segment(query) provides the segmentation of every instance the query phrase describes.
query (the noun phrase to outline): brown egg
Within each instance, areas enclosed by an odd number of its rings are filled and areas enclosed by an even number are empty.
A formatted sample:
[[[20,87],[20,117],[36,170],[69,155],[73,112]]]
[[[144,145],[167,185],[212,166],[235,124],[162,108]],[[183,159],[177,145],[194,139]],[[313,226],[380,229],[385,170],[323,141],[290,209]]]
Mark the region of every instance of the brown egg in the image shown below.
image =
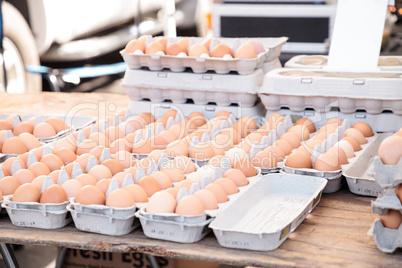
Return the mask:
[[[181,46],[177,43],[172,43],[166,47],[166,55],[175,56],[176,56],[180,53],[186,53],[186,50]]]
[[[60,132],[61,131],[69,129],[69,126],[61,119],[57,117],[49,117],[44,121],[49,124],[55,129],[56,133]]]
[[[301,141],[305,141],[309,139],[310,135],[309,129],[306,126],[302,125],[296,125],[292,127],[288,130],[288,132],[292,132],[296,134],[301,140]]]
[[[110,179],[102,179],[98,181],[95,185],[95,186],[101,190],[102,190],[102,191],[105,195],[107,191],[111,181]]]
[[[64,147],[56,151],[55,152],[55,153],[62,161],[64,165],[74,162],[77,158],[77,155],[72,151],[68,148]]]
[[[83,186],[90,185],[94,185],[98,182],[97,181],[92,175],[86,174],[82,174],[78,176],[75,179],[79,181]]]
[[[328,137],[331,133],[334,133],[338,127],[338,125],[336,124],[325,124],[325,125],[321,127],[318,131],[316,135],[320,135],[318,134],[323,133],[325,134],[324,138]],[[323,139],[322,137],[321,139]]]
[[[104,205],[105,203],[105,195],[100,189],[93,185],[89,185],[82,187],[77,193],[75,201],[80,204],[87,205]]]
[[[151,160],[153,159],[156,163],[158,163],[160,158],[162,154],[162,153],[166,152],[163,150],[155,150],[153,151],[149,154],[147,158]]]
[[[55,144],[53,148],[56,152],[57,151],[65,147],[66,148],[67,148],[73,152],[75,153],[76,151],[76,146],[74,142],[71,138],[64,137],[64,138],[59,139]]]
[[[170,156],[174,157],[182,155],[183,156],[189,156],[189,146],[185,144],[186,142],[184,139],[182,140],[177,140],[172,142],[168,144],[165,151],[168,156]]]
[[[362,149],[360,144],[358,140],[352,136],[347,136],[343,138],[340,140],[344,140],[348,142],[352,145],[354,151],[357,152],[355,151],[360,151]]]
[[[281,136],[280,139],[281,140],[285,140],[289,142],[292,146],[293,148],[297,148],[300,147],[301,143],[301,138],[300,140],[299,136],[292,132],[287,132]]]
[[[175,187],[171,188],[170,188],[164,191],[170,194],[176,199],[179,189]]]
[[[141,154],[148,154],[155,149],[151,144],[151,140],[141,140],[139,141],[133,145],[133,148],[132,153]]]
[[[129,185],[124,188],[132,194],[134,198],[136,203],[141,203],[148,202],[148,197],[144,189],[140,185],[134,184],[130,184],[132,185]]]
[[[217,57],[221,58],[227,54],[233,57],[233,53],[229,46],[225,44],[219,44],[212,50],[211,55],[213,57]]]
[[[333,146],[326,152],[333,154],[337,156],[339,161],[342,164],[340,165],[348,164],[349,162],[347,156],[345,152],[342,148]]]
[[[382,223],[385,228],[394,229],[398,229],[401,224],[402,220],[402,214],[397,210],[395,210],[389,209],[387,215],[380,216],[380,219]]]
[[[164,52],[165,48],[163,44],[159,42],[155,42],[155,41],[147,45],[145,49],[145,54],[156,54],[158,52]]]
[[[253,46],[257,54],[261,53],[265,51],[264,47],[260,41],[253,39],[254,40],[249,40],[247,43]]]
[[[120,188],[125,178],[128,173],[126,172],[120,172],[116,174],[112,177],[112,179],[116,179],[118,182]]]
[[[123,169],[126,169],[135,165],[136,161],[134,157],[130,152],[124,151],[119,151],[112,156],[112,158],[118,161],[123,167]]]
[[[110,170],[106,166],[102,165],[96,165],[89,170],[88,174],[92,176],[98,181],[102,180],[103,179],[109,179],[113,176]]]
[[[3,195],[10,195],[14,193],[16,189],[20,186],[20,183],[17,178],[16,178],[12,176],[7,176],[1,179],[0,180],[0,191],[1,191]]]
[[[310,156],[314,151],[314,150],[317,145],[321,145],[323,141],[321,140],[315,139],[313,139],[306,142],[300,146],[297,150],[303,151],[309,154]]]
[[[155,193],[161,190],[161,189],[156,179],[150,176],[144,176],[136,183],[143,188],[147,194],[148,197],[150,197]]]
[[[171,187],[172,187],[172,183],[170,178],[166,173],[159,171],[156,172],[150,175],[152,177],[157,181],[159,185],[162,190],[167,189]]]
[[[177,203],[175,213],[182,215],[199,215],[203,214],[205,210],[203,205],[201,201],[196,197],[192,195],[188,195],[184,197]]]
[[[163,45],[164,48],[166,48],[168,40],[167,38],[163,37],[157,37],[155,40]]]
[[[366,123],[364,122],[358,122],[354,124],[353,123],[352,127],[358,130],[366,137],[370,137],[374,135],[372,128]]]
[[[279,139],[270,146],[277,147],[281,148],[285,155],[289,155],[293,149],[293,148],[292,144],[288,141],[284,139]]]
[[[132,39],[134,40],[129,41],[126,46],[125,48],[125,52],[128,53],[133,53],[137,50],[139,50],[143,52],[145,51],[145,46],[144,42],[141,41],[136,39]]]
[[[238,169],[243,172],[246,177],[252,177],[257,175],[256,170],[251,162],[245,159],[241,160],[240,160],[234,163],[233,162],[232,168]]]
[[[126,208],[131,207],[135,205],[135,200],[133,196],[130,192],[125,189],[117,189],[109,193],[106,199],[106,206],[113,207],[122,208]]]
[[[309,154],[305,152],[299,151],[294,151],[296,152],[292,152],[287,158],[285,163],[286,165],[287,166],[293,168],[312,168],[312,162]]]
[[[9,176],[10,174],[10,173],[5,167],[0,165],[0,169],[2,170],[4,176]]]
[[[269,154],[272,154],[277,160],[277,162],[282,162],[285,158],[285,154],[283,150],[280,147],[270,146],[262,150]]]
[[[41,176],[37,176],[32,182],[32,184],[33,184],[40,190],[42,189],[43,183],[46,176],[47,175],[39,175]],[[55,184],[55,183],[52,179],[53,184]]]
[[[2,119],[0,121],[0,130],[12,130],[12,124],[8,123],[6,120]]]
[[[13,131],[13,135],[16,136],[17,136],[23,133],[28,133],[32,134],[34,129],[32,125],[26,122],[22,122],[16,126]]]
[[[76,153],[79,156],[84,154],[88,154],[91,150],[97,146],[99,145],[96,142],[96,141],[89,139],[85,139],[77,146]]]
[[[186,53],[188,48],[189,42],[190,41],[189,38],[184,38],[180,39],[177,43],[178,45],[182,47],[185,53]]]
[[[210,44],[212,40],[212,38],[210,38],[206,40],[202,43],[209,51],[210,47]],[[219,40],[217,40],[218,42],[219,44]]]
[[[13,174],[13,177],[17,178],[21,185],[25,183],[31,183],[35,178],[36,177],[32,171],[25,169],[21,169],[17,171]]]
[[[171,165],[172,166],[179,168],[184,174],[188,174],[196,171],[195,165],[194,164],[191,159],[185,156],[178,156],[172,160]]]
[[[211,183],[213,184],[208,184],[204,189],[209,191],[212,192],[215,196],[218,202],[219,203],[223,203],[228,201],[228,199],[225,191],[222,186],[221,186],[218,184]]]
[[[44,146],[43,146],[35,150],[34,151],[34,152],[38,161],[41,159],[45,148]],[[54,154],[54,150],[52,148],[48,147],[50,150],[52,154]]]
[[[31,183],[25,183],[18,187],[15,191],[13,195],[12,200],[14,202],[39,202],[41,194],[40,190],[33,184]]]
[[[402,137],[394,135],[389,137],[388,137],[382,141],[379,147],[378,151],[378,155],[382,162],[386,165],[395,165],[399,162],[401,157],[402,157]]]
[[[68,198],[66,193],[64,189],[60,186],[56,184],[53,184],[44,190],[40,199],[40,203],[62,203],[68,201]]]
[[[51,177],[52,181],[57,182],[61,172],[61,170],[56,170],[52,172],[48,175]],[[70,175],[67,173],[66,175],[69,181],[71,179]]]
[[[244,59],[252,59],[257,58],[257,53],[253,46],[250,44],[246,43],[242,45],[236,50],[235,57],[235,58]]]
[[[214,194],[210,191],[203,189],[194,193],[193,196],[194,196],[200,200],[205,210],[213,210],[218,209],[218,202]]]
[[[89,154],[93,155],[94,156],[98,159],[100,158],[105,148],[104,146],[98,146],[94,148],[90,151],[89,150]]]
[[[175,187],[179,189],[184,188],[188,189],[186,190],[189,191],[191,187],[194,182],[191,180],[185,179],[187,180],[184,180],[178,183]]]
[[[76,163],[80,164],[81,167],[82,169],[84,173],[89,159],[92,155],[88,153],[86,153],[81,155],[75,160],[75,164]],[[97,164],[99,164],[99,163],[98,159],[95,159]]]
[[[285,118],[284,116],[278,113],[274,113],[272,114],[268,117],[267,121],[271,128],[272,129],[276,129],[276,127],[279,122],[283,122]]]
[[[174,197],[172,195],[165,191],[161,191],[156,193],[150,198],[146,208],[147,213],[157,214],[160,213],[174,213],[175,211],[176,205],[176,201]]]
[[[346,135],[344,136],[351,136],[357,139],[360,144],[364,144],[367,143],[367,142],[363,134],[358,130],[354,128],[350,128],[346,130],[345,130],[344,134]]]
[[[316,132],[316,127],[315,125],[310,119],[306,118],[301,118],[297,120],[294,125],[302,125],[308,128],[310,133],[312,133]]]
[[[247,185],[248,185],[248,181],[246,176],[245,176],[243,172],[242,172],[238,169],[228,169],[223,175],[224,178],[227,178],[231,180],[235,183],[237,187],[241,187]]]
[[[215,156],[215,152],[210,143],[206,142],[200,142],[194,146],[190,153],[190,157],[197,159],[209,159]]]
[[[101,165],[103,165],[107,167],[111,171],[112,175],[114,175],[120,172],[123,172],[124,170],[124,169],[121,163],[118,161],[114,159],[108,159],[101,163]]]
[[[314,167],[316,170],[325,171],[336,171],[341,169],[341,163],[336,155],[329,153],[325,153],[320,155],[319,155],[315,162]]]
[[[3,195],[0,189],[0,201],[4,200],[3,199]]]
[[[63,167],[65,168],[63,168],[67,173],[71,178],[72,171],[76,162],[72,162],[74,163],[70,163]],[[84,169],[80,166],[83,173],[85,172],[85,169]]]
[[[110,146],[110,142],[108,137],[105,134],[98,132],[91,134],[88,139],[94,141],[95,141],[98,146],[108,147]]]
[[[188,52],[188,55],[191,57],[199,57],[203,54],[205,54],[209,55],[209,51],[208,50],[204,45],[200,44],[195,44],[193,45],[192,45]]]
[[[401,202],[402,204],[402,183],[400,184],[398,184],[395,189],[395,193],[398,198]]]
[[[180,168],[174,166],[169,164],[161,168],[160,171],[165,173],[168,175],[172,182],[179,182],[185,179],[185,178],[184,174]]]
[[[83,186],[78,180],[74,179],[70,179],[62,184],[62,187],[67,195],[68,198],[76,197],[76,196],[78,192]]]
[[[325,124],[327,125],[328,124],[332,124],[337,126],[341,126],[343,122],[341,119],[337,118],[330,118],[332,119],[328,119]]]
[[[5,154],[22,154],[28,151],[28,150],[26,146],[22,140],[18,137],[11,137],[5,141],[2,147],[2,153]]]
[[[11,172],[12,166],[14,162],[14,161],[18,161],[22,169],[25,169],[26,166],[24,161],[22,160],[18,157],[10,157],[4,161],[2,165],[4,171],[4,167],[8,172]],[[5,173],[4,175],[6,175]]]
[[[216,183],[222,186],[222,187],[225,191],[227,195],[229,195],[237,193],[238,191],[236,184],[231,180],[227,178],[219,178],[213,183]]]
[[[31,164],[27,169],[33,172],[36,177],[42,175],[49,175],[51,171],[50,170],[47,166],[46,164],[40,162],[36,162],[36,163]]]
[[[252,160],[252,164],[256,167],[265,168],[273,168],[277,167],[278,159],[271,151],[267,150],[268,151],[264,150],[257,153]]]
[[[64,164],[61,158],[54,154],[50,154],[43,156],[40,162],[41,162],[48,166],[49,169],[52,173],[52,171],[60,169]]]
[[[52,137],[56,135],[56,132],[54,128],[49,123],[43,122],[41,123],[40,123],[34,127],[33,134],[35,137],[42,138]]]

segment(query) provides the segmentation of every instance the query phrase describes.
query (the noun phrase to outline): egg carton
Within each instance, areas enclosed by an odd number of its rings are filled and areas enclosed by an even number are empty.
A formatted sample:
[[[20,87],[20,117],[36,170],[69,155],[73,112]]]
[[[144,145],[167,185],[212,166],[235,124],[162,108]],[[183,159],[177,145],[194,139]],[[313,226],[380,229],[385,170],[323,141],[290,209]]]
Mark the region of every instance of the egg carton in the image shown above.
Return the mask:
[[[261,68],[256,70],[251,74],[242,76],[232,74],[222,75],[209,73],[201,74],[196,74],[188,72],[176,73],[164,70],[165,71],[131,70],[127,70],[121,83],[130,99],[130,100],[137,101],[144,99],[149,99],[153,102],[161,102],[165,100],[170,100],[174,103],[183,104],[190,98],[196,105],[204,105],[213,102],[220,106],[229,106],[233,104],[246,107],[253,107],[258,99],[257,92],[262,83],[264,74]]]
[[[241,196],[219,215],[214,220],[209,226],[213,231],[220,245],[224,247],[252,250],[268,251],[278,248],[299,225],[319,202],[324,188],[327,183],[325,179],[314,177],[306,177],[306,181],[300,175],[278,174],[266,175],[249,189],[246,193]]]
[[[148,55],[140,51],[132,53],[126,53],[123,49],[120,53],[130,69],[137,69],[146,67],[153,71],[158,71],[167,68],[174,72],[183,72],[186,68],[190,68],[195,73],[205,73],[208,71],[213,71],[219,74],[226,74],[233,70],[242,75],[246,75],[251,73],[256,69],[261,68],[262,64],[267,61],[272,61],[280,56],[282,45],[286,42],[288,38],[284,37],[278,38],[252,38],[258,40],[265,46],[265,51],[259,54],[256,59],[238,59],[230,57],[216,58],[207,56],[193,57],[189,57],[183,53],[177,56],[170,56],[163,53],[150,54]],[[217,40],[234,48],[233,52],[241,45],[252,39],[244,38],[218,38]],[[191,38],[189,44],[190,48],[193,44],[205,42],[206,38]],[[181,38],[168,38],[168,44],[178,41]],[[215,46],[217,42],[211,42],[211,48]],[[152,40],[148,40],[145,44],[149,44]]]
[[[103,205],[86,205],[80,204],[75,202],[75,198],[70,198],[70,202],[72,205],[72,209],[76,212],[92,214],[97,214],[106,216],[117,217],[127,217],[133,215],[137,209],[136,206],[132,206],[127,208],[121,208],[111,207]]]
[[[395,188],[390,188],[392,189],[387,189],[378,195],[377,199],[371,202],[373,208],[373,212],[379,215],[385,215],[387,214],[389,209],[396,210],[400,211],[402,214],[402,206],[401,202],[398,197],[397,197],[395,192]]]
[[[374,168],[373,172],[377,182],[382,188],[394,187],[399,184],[402,183],[402,157],[397,164],[398,165],[386,165],[382,163],[381,159],[377,156],[375,156],[373,162]]]
[[[9,158],[14,157],[18,157],[21,155],[17,154],[4,154],[0,153],[0,164],[7,160]],[[42,145],[41,147],[35,148],[30,151],[33,152],[38,149],[42,147],[53,148],[55,143],[56,142],[51,142],[49,143],[41,143]],[[43,153],[45,153],[44,156],[47,153],[51,153],[50,149],[49,151]]]
[[[390,229],[383,226],[382,222],[378,219],[377,218],[368,233],[369,235],[373,236],[375,242],[378,248],[379,249],[383,252],[388,253],[392,253],[398,248],[402,248],[402,224],[400,225],[398,229]]]
[[[393,72],[365,73],[341,73],[318,70],[304,69],[300,70],[283,68],[274,70],[266,74],[262,86],[259,91],[259,95],[267,110],[272,111],[277,111],[285,107],[289,108],[293,112],[302,112],[309,108],[317,112],[326,113],[334,109],[341,113],[348,114],[352,114],[364,109],[367,114],[378,115],[385,111],[391,111],[396,115],[399,122],[401,122],[402,108],[402,94],[399,89],[402,82],[402,78],[400,73]]]
[[[11,201],[12,196],[6,196],[1,206],[6,209],[9,216],[11,220],[13,225],[21,227],[28,227],[44,229],[54,229],[61,228],[67,225],[72,221],[71,217],[68,213],[66,207],[69,203],[68,201],[60,204],[43,204],[35,202],[17,202]]]
[[[368,143],[362,145],[362,150],[356,153],[355,157],[349,159],[349,164],[343,166],[343,175],[346,179],[350,191],[356,194],[368,196],[377,196],[383,191],[383,187],[379,184],[378,177],[382,177],[386,176],[380,172],[376,175],[375,167],[375,163],[380,159],[376,160],[377,156],[377,152],[381,142],[386,138],[392,135],[391,133],[382,133],[380,134],[376,134],[372,137],[367,138]],[[387,166],[383,167],[384,168],[388,168]]]
[[[284,68],[307,69],[323,69],[327,64],[328,56],[324,55],[299,55],[292,58],[284,64]],[[395,71],[402,72],[402,56],[392,55],[394,56],[379,56],[378,67],[379,71]]]

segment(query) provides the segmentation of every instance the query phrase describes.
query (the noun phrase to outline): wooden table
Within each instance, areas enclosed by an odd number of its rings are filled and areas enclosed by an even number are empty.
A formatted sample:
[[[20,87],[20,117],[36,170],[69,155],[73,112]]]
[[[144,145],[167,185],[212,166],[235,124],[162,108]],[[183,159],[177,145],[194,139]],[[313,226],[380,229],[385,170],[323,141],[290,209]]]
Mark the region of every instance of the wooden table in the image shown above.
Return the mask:
[[[349,192],[346,185],[338,192],[331,194],[323,194],[321,201],[315,209],[278,249],[268,252],[262,252],[222,248],[212,234],[195,244],[182,244],[146,238],[140,229],[122,237],[115,237],[81,232],[75,229],[73,224],[61,229],[49,231],[37,229],[23,228],[13,226],[7,216],[0,217],[0,242],[5,243],[28,244],[46,246],[62,246],[72,248],[119,252],[140,252],[169,257],[208,261],[235,265],[274,266],[317,266],[322,267],[335,266],[382,267],[400,267],[402,262],[402,250],[392,254],[386,254],[380,251],[375,244],[372,237],[368,236],[367,232],[377,216],[372,212],[371,203],[372,198],[355,195]],[[105,100],[109,103],[115,103],[118,107],[123,109],[127,107],[129,99],[125,96],[105,94],[65,94],[49,93],[41,95],[29,95],[17,96],[0,94],[0,113],[19,113],[29,114],[38,110],[28,107],[32,105],[41,109],[38,113],[60,113],[83,101],[101,101]]]

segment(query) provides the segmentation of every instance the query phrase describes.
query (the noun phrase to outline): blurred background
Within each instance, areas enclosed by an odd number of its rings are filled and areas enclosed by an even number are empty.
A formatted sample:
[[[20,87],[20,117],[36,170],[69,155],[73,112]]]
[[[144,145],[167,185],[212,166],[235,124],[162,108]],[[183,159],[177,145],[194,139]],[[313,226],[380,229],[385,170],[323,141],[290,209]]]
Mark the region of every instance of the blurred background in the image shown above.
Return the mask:
[[[173,23],[175,30],[174,34],[178,36],[253,37],[271,37],[288,36],[290,41],[282,48],[281,60],[282,64],[295,55],[306,54],[328,54],[331,34],[336,12],[336,0],[262,0],[256,1],[236,0],[82,0],[2,0],[2,30],[0,34],[3,40],[0,49],[0,92],[18,93],[60,90],[64,92],[81,92],[104,91],[124,94],[119,82],[124,72],[123,60],[119,53],[129,41],[142,35],[166,35]],[[382,55],[402,55],[402,0],[396,0],[396,11],[387,15],[382,50]],[[86,72],[81,67],[110,66],[106,69],[97,68],[94,77],[86,78],[62,71],[68,68],[79,73]],[[50,68],[32,68],[27,71],[27,66],[45,66]],[[50,87],[52,81],[58,88]],[[41,76],[32,72],[47,74]],[[172,35],[171,28],[168,34]]]

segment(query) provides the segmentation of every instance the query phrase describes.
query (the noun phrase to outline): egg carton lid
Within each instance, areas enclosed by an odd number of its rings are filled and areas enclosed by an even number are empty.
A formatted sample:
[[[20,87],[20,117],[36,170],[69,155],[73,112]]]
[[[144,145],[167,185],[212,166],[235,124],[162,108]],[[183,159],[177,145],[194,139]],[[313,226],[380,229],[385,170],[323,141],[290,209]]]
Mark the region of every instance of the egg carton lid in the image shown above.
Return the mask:
[[[371,201],[371,204],[373,208],[373,212],[378,214],[379,215],[385,215],[387,214],[389,209],[395,210],[399,210],[402,214],[402,206],[401,202],[395,193],[395,189],[391,188],[393,189],[388,189],[378,195],[377,199],[373,201]]]
[[[111,217],[127,217],[134,214],[137,209],[136,205],[126,208],[122,208],[110,207],[103,205],[83,205],[75,202],[75,198],[71,198],[70,200],[70,204],[71,204],[70,208],[77,212],[81,212],[83,213],[101,215]]]
[[[36,210],[41,211],[45,213],[50,212],[54,212],[56,213],[61,212],[66,210],[66,206],[69,204],[69,200],[59,204],[53,203],[49,203],[27,202],[18,202],[12,201],[12,195],[9,195],[4,197],[4,202],[2,205],[4,208],[8,208],[22,210]]]
[[[373,163],[378,151],[378,148],[381,142],[386,138],[392,135],[392,133],[377,133],[372,137],[366,138],[369,143],[362,145],[362,150],[356,153],[355,157],[349,159],[349,164],[342,166],[342,172],[347,181],[350,191],[356,194],[363,195],[372,196],[376,196],[381,193],[383,189],[376,180],[376,175]]]
[[[378,248],[382,251],[386,253],[393,253],[397,248],[401,248],[402,246],[402,224],[400,225],[398,229],[393,229],[385,228],[382,223],[378,218],[374,222],[373,226],[371,227],[374,240]]]
[[[312,209],[316,206],[320,199],[322,191],[327,183],[325,179],[317,177],[283,174],[272,174],[264,176],[247,191],[237,199],[219,215],[215,219],[209,226],[214,232],[221,246],[226,247],[254,250],[274,250],[282,244],[290,234],[305,218]]]
[[[395,72],[357,73],[345,72],[332,72],[323,70],[305,69],[297,70],[299,69],[280,68],[282,69],[275,69],[266,74],[262,85],[258,93],[278,95],[303,96],[341,97],[359,99],[388,100],[402,100],[402,94],[400,87],[402,80],[402,74]]]
[[[285,63],[284,68],[294,68],[301,69],[305,68],[310,69],[320,69],[327,65],[328,55],[300,55],[293,57]],[[380,71],[402,71],[402,56],[392,55],[394,56],[379,56],[378,67]]]

